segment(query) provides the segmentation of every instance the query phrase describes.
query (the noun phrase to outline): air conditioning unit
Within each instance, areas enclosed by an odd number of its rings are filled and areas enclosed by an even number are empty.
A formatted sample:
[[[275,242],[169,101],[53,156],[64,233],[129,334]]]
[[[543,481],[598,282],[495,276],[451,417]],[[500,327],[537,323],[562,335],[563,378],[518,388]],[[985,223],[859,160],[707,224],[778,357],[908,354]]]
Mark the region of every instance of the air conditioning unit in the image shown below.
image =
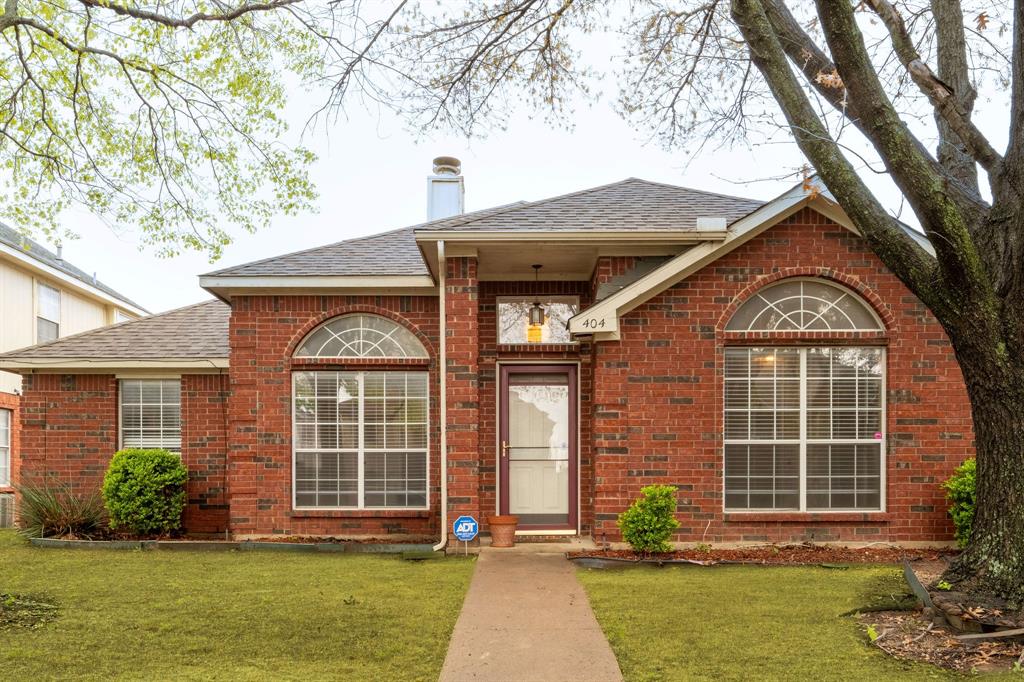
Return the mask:
[[[15,500],[13,494],[0,494],[0,528],[9,528],[14,527],[14,520],[15,516],[14,509],[14,504]]]

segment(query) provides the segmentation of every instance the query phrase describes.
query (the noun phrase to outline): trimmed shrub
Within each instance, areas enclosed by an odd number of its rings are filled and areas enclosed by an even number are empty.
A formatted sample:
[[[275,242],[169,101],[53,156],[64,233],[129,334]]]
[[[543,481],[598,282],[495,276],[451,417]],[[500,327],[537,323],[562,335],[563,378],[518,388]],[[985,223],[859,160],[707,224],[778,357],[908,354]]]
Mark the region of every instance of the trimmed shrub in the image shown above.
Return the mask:
[[[976,497],[975,475],[976,471],[976,462],[973,458],[965,461],[943,485],[946,491],[947,500],[951,503],[949,513],[954,523],[956,541],[960,547],[965,547],[969,540],[974,516]]]
[[[618,517],[618,525],[625,539],[637,553],[657,553],[671,551],[671,546],[668,541],[680,524],[675,517],[676,505],[676,487],[665,485],[652,485],[641,488],[641,496],[626,510]]]
[[[107,516],[99,490],[80,494],[73,493],[68,485],[60,483],[50,484],[26,484],[17,486],[18,495],[17,514],[19,532],[26,537],[64,537],[88,539],[102,534],[106,526]]]
[[[116,452],[105,475],[102,490],[112,529],[124,529],[139,535],[166,534],[180,528],[182,515],[186,502],[187,469],[176,454],[161,449],[126,449]]]

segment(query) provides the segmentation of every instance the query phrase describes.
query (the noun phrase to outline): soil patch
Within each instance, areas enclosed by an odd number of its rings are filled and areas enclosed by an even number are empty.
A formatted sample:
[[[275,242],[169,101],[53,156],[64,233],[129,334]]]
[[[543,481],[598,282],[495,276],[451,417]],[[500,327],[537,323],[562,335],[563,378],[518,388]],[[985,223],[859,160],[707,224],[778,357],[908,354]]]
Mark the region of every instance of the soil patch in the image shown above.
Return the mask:
[[[896,658],[929,663],[944,668],[964,673],[1011,671],[1024,654],[1024,643],[1017,639],[1003,640],[957,640],[957,633],[944,626],[938,626],[923,617],[920,612],[896,611],[883,611],[863,614],[857,619],[865,628],[874,645]]]
[[[40,627],[46,623],[55,620],[58,614],[58,606],[52,601],[45,598],[29,595],[10,594],[0,593],[0,630],[17,627],[33,629]]]
[[[779,565],[830,565],[853,564],[883,564],[898,563],[905,559],[912,561],[942,562],[943,557],[955,554],[955,550],[948,548],[906,548],[889,545],[877,545],[853,548],[844,546],[805,543],[793,545],[765,545],[730,549],[694,548],[650,555],[639,554],[630,550],[598,550],[568,553],[569,558],[583,557],[665,561],[679,560],[696,561],[710,565],[724,563]]]

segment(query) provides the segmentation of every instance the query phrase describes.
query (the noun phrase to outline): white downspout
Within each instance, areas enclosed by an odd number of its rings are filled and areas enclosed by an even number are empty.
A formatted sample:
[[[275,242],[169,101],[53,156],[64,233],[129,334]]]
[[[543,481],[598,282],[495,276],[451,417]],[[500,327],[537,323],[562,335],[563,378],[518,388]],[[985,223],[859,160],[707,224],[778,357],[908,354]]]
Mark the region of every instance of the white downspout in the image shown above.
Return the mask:
[[[438,543],[433,547],[433,551],[440,551],[446,547],[448,539],[447,504],[447,449],[446,426],[447,420],[446,377],[447,371],[446,334],[446,266],[445,243],[442,239],[437,242],[439,294],[439,385],[440,472],[441,535]]]

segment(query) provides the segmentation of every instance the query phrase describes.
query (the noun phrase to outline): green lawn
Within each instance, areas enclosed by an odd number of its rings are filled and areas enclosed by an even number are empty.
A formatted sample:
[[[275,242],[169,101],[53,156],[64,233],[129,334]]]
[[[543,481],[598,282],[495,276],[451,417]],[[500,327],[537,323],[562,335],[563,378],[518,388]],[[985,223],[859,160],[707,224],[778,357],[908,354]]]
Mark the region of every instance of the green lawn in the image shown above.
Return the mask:
[[[32,548],[12,532],[0,532],[0,593],[34,594],[55,599],[61,608],[57,620],[35,629],[15,628],[0,630],[0,677],[9,680],[37,680],[61,678],[185,679],[257,679],[436,680],[472,571],[472,560],[456,559],[410,562],[386,556],[260,552],[75,551]]]
[[[710,568],[686,567],[609,570],[581,569],[578,574],[627,680],[845,680],[904,680],[949,679],[953,676],[928,666],[903,664],[868,646],[862,630],[853,618],[839,615],[904,588],[897,568],[857,567],[841,570],[812,567],[784,567],[736,566]]]

